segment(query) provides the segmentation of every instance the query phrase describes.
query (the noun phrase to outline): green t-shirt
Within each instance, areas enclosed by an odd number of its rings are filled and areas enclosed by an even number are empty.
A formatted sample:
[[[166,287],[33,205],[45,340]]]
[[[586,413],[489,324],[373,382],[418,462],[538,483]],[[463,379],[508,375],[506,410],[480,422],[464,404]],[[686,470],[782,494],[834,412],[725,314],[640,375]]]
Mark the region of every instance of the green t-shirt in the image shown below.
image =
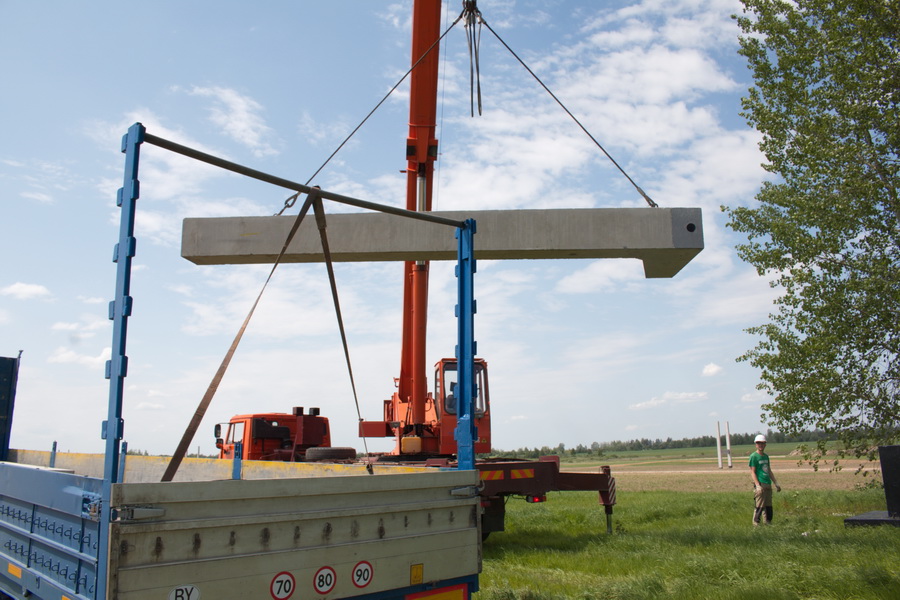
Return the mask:
[[[760,484],[771,484],[769,456],[764,453],[755,452],[750,455],[749,462],[749,466],[755,469],[756,475]]]

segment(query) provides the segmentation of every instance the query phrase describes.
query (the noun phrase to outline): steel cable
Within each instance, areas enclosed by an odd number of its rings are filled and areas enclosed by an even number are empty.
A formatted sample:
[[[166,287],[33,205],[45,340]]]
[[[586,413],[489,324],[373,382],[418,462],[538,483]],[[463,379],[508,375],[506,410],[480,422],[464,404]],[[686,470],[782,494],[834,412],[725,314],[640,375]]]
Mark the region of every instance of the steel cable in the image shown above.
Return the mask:
[[[328,157],[324,162],[309,178],[306,183],[307,186],[314,179],[370,118],[423,60],[431,53],[434,48],[438,46],[443,39],[466,14],[465,8],[456,19],[447,28],[441,35],[422,55],[384,96]],[[292,207],[299,196],[299,192],[289,197],[285,200],[284,205],[276,215],[279,216],[287,209]]]
[[[494,30],[486,20],[481,17],[481,22],[528,72],[572,119],[634,187],[637,191],[651,207],[658,207],[658,204],[650,198],[648,194],[639,186],[575,116],[533,71]]]

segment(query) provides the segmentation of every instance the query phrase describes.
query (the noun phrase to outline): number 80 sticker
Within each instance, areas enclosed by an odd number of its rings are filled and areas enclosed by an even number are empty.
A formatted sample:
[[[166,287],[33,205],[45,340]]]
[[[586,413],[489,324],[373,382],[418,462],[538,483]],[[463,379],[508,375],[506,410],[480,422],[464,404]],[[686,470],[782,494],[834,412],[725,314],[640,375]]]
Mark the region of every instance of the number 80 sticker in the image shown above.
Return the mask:
[[[317,593],[322,594],[327,594],[333,590],[336,584],[336,575],[334,569],[328,566],[324,566],[317,571],[314,577],[314,587]]]

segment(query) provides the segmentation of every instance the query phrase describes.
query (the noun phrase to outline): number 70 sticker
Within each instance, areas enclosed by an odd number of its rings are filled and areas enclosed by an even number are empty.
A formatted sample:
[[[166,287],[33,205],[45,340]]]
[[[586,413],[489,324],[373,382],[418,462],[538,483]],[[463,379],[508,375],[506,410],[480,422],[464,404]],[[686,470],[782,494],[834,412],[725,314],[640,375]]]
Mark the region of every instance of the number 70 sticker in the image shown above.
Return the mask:
[[[286,600],[291,597],[296,587],[294,578],[292,574],[288,572],[281,572],[274,577],[270,586],[270,592],[273,599],[278,600]]]

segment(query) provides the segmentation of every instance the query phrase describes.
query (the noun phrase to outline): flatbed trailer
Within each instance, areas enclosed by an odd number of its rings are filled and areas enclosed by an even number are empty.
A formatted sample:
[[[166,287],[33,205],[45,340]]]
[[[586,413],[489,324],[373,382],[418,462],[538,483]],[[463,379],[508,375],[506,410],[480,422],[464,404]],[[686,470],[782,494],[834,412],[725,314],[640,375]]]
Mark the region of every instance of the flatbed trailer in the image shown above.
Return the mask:
[[[476,590],[481,561],[476,472],[399,466],[381,467],[371,476],[363,466],[243,461],[241,480],[231,480],[230,463],[209,459],[185,459],[176,482],[159,482],[166,462],[164,458],[128,456],[123,483],[113,484],[110,504],[109,553],[101,557],[99,511],[103,478],[81,474],[102,472],[103,455],[56,455],[55,467],[50,469],[50,453],[11,451],[13,461],[0,463],[0,567],[0,591],[13,598],[64,599],[95,599],[99,588],[106,587],[106,597],[132,600],[217,598],[400,598],[440,591],[462,600]],[[106,572],[105,586],[98,586],[98,572]]]
[[[120,237],[113,254],[117,269],[115,297],[108,310],[113,324],[112,356],[105,369],[109,384],[108,416],[101,429],[106,451],[101,455],[65,455],[1,449],[10,460],[0,462],[0,594],[19,600],[221,600],[255,598],[343,598],[417,600],[433,595],[443,600],[466,600],[477,590],[481,561],[479,478],[475,468],[473,408],[474,334],[473,326],[474,222],[438,219],[326,192],[250,169],[150,135],[139,122],[123,137],[122,150],[126,157],[124,183],[116,198],[121,211]],[[307,209],[316,199],[316,217],[324,219],[320,202],[326,199],[455,227],[459,243],[458,354],[462,392],[457,436],[461,452],[455,469],[359,465],[260,464],[219,461],[164,460],[128,456],[123,450],[123,407],[128,358],[125,353],[127,326],[134,305],[130,295],[131,263],[135,253],[134,222],[140,187],[138,176],[140,149],[145,142],[307,195]],[[7,445],[13,418],[11,401],[3,422],[3,439]]]

